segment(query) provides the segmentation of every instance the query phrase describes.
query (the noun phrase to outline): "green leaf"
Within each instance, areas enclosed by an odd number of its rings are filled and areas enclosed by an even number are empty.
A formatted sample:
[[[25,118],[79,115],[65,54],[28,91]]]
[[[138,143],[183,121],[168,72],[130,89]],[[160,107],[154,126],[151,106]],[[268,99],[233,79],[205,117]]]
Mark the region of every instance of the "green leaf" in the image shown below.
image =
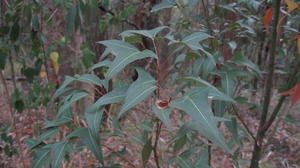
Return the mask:
[[[124,113],[137,104],[141,102],[151,95],[153,91],[157,88],[155,84],[156,82],[154,78],[146,71],[141,68],[137,67],[136,69],[138,73],[138,79],[130,85],[130,86],[126,92],[126,96],[124,102],[124,103],[121,108],[121,110],[118,116],[119,119]]]
[[[96,111],[104,105],[116,103],[122,101],[123,101],[126,96],[126,93],[127,87],[121,87],[116,89],[115,89],[108,93],[104,95],[99,99],[92,105],[87,109],[87,113],[92,113]]]
[[[195,165],[197,167],[206,168],[210,168],[210,166],[208,164],[209,158],[209,154],[207,149],[204,150],[199,153],[199,155],[197,155],[197,159],[196,159],[197,161]]]
[[[80,76],[77,78],[77,80],[82,82],[89,83],[100,86],[102,86],[102,82],[96,75],[92,74],[84,74]]]
[[[196,32],[184,38],[181,42],[183,43],[193,50],[199,50],[206,54],[211,60],[214,65],[216,64],[214,57],[208,52],[204,49],[200,43],[202,41],[209,38],[211,38],[213,37],[208,34],[203,32]]]
[[[91,51],[87,49],[84,49],[83,51],[83,55],[82,60],[85,67],[88,68],[92,65],[93,61],[96,57],[96,54]]]
[[[23,112],[24,108],[25,110],[25,105],[23,101],[24,100],[19,99],[15,101],[13,105],[13,106],[17,111],[19,113]]]
[[[201,84],[209,88],[209,96],[212,96],[212,99],[216,100],[220,100],[232,102],[235,102],[232,98],[225,94],[215,87],[206,81],[201,79],[200,77],[185,77],[181,79],[185,80],[189,80],[200,83]]]
[[[45,147],[43,148],[37,149],[36,151],[34,160],[32,162],[32,168],[45,168],[49,167],[50,157],[51,148],[47,148]]]
[[[206,88],[193,88],[186,92],[186,93],[182,98],[175,100],[171,103],[171,107],[176,108],[182,110],[191,116],[193,123],[193,129],[197,130],[198,131],[205,136],[210,140],[215,143],[226,151],[229,151],[229,149],[225,143],[222,135],[219,131],[217,127],[217,123],[209,106],[208,101],[208,89]]]
[[[88,93],[81,91],[80,92],[76,92],[71,94],[71,96],[70,94],[66,100],[65,98],[64,104],[60,107],[58,112],[57,115],[57,116],[61,116],[63,112],[64,112],[69,108],[77,101],[88,95]]]
[[[292,115],[288,114],[282,119],[286,122],[289,123],[294,124],[299,123],[297,121]]]
[[[89,70],[89,72],[93,71],[95,69],[103,67],[109,67],[110,66],[112,62],[108,60],[104,60],[104,61],[99,62],[93,65]]]
[[[0,70],[4,70],[5,68],[6,59],[8,54],[8,52],[6,48],[0,48]]]
[[[123,40],[128,43],[141,43],[142,41],[141,37],[137,36],[138,35],[133,35],[131,36],[125,37]]]
[[[172,127],[172,125],[169,117],[171,112],[171,109],[158,109],[154,104],[152,107],[153,111],[157,118],[158,117],[170,130]]]
[[[241,53],[237,54],[230,60],[230,61],[239,65],[245,66],[254,72],[256,72],[254,73],[258,76],[261,76],[262,74],[262,73],[258,66],[251,61],[244,57],[243,57]]]
[[[104,41],[98,42],[106,46],[116,57],[110,66],[107,72],[106,79],[110,79],[116,74],[122,70],[125,66],[134,61],[149,57],[156,58],[158,57],[152,51],[148,50],[140,51],[135,47],[133,45],[117,40],[106,40],[108,41]]]
[[[52,168],[59,168],[61,164],[64,159],[66,152],[70,146],[70,144],[66,141],[62,141],[64,142],[59,142],[52,144],[52,149],[51,149],[53,153],[53,158],[51,164]]]
[[[214,105],[215,115],[221,117],[224,115],[226,108],[227,105],[226,102],[217,100],[215,102],[214,100],[213,107]]]
[[[240,75],[241,73],[239,72],[235,69],[226,69],[226,68],[224,69],[213,73],[221,77],[221,85],[222,89],[225,93],[227,95],[231,97],[233,96],[233,93],[235,85],[235,80],[234,82],[235,77]]]
[[[239,141],[238,129],[237,122],[235,117],[231,117],[229,121],[224,122],[229,131],[232,133],[233,139],[234,139],[236,144],[237,144],[241,143]]]
[[[36,139],[31,139],[29,138],[24,141],[28,143],[25,143],[29,145],[27,146],[31,149],[35,147],[44,141],[44,140],[49,138],[57,134],[58,130],[57,128],[52,128],[54,129],[51,129],[42,134]]]
[[[194,167],[189,159],[181,157],[182,156],[176,156],[177,161],[181,168],[194,168]]]
[[[19,37],[20,30],[20,26],[18,21],[16,21],[13,25],[10,31],[10,40],[13,42],[17,41]]]
[[[99,135],[100,125],[101,123],[104,110],[105,109],[101,108],[91,113],[85,113],[85,117],[87,121],[89,127],[94,137],[96,137],[97,140],[99,140]]]
[[[151,120],[148,120],[144,121],[138,124],[140,125],[138,127],[142,130],[147,132],[151,132],[153,130],[153,126]]]
[[[75,78],[70,76],[66,76],[64,81],[60,87],[58,88],[60,89],[57,89],[52,98],[52,100],[56,99],[57,98],[61,95],[67,91],[69,90],[65,88],[71,83],[77,79]]]
[[[61,118],[51,121],[46,121],[47,124],[42,128],[48,128],[55,127],[68,123],[73,120],[72,118],[62,117]]]
[[[174,152],[177,152],[182,149],[185,144],[186,144],[187,140],[187,136],[185,135],[181,137],[175,141],[174,148]]]
[[[142,159],[145,164],[149,159],[150,155],[151,157],[152,147],[152,143],[151,145],[152,141],[152,138],[150,138],[145,142],[147,143],[143,146],[142,155]]]
[[[97,159],[102,163],[104,162],[102,152],[100,147],[99,144],[89,128],[78,128],[66,137],[67,138],[80,137],[85,145],[92,151]]]
[[[164,29],[169,27],[166,26],[160,26],[162,27],[158,27],[150,30],[129,30],[125,31],[120,34],[122,37],[122,39],[125,39],[127,37],[134,36],[136,34],[144,36],[149,38],[153,40],[154,40],[154,39],[158,33],[162,31]]]
[[[58,117],[54,120],[50,121],[46,120],[46,122],[47,124],[43,127],[44,129],[53,127],[57,127],[64,124],[71,122],[73,120],[72,109],[70,106],[69,108],[67,108],[62,114],[55,116]]]
[[[72,5],[69,9],[66,17],[66,36],[69,37],[70,37],[70,36],[74,29],[75,21],[77,10],[76,5]]]
[[[163,0],[162,2],[156,5],[152,8],[151,12],[155,12],[159,10],[167,8],[171,8],[175,6],[176,5],[176,1],[174,0]]]

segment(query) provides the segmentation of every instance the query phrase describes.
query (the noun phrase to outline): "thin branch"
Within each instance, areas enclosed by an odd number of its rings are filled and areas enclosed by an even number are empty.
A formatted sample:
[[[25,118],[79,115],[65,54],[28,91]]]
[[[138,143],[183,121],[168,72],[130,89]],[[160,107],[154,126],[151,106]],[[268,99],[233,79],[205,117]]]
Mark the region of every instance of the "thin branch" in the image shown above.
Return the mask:
[[[156,59],[157,61],[157,66],[156,70],[157,82],[158,87],[157,92],[157,97],[159,100],[160,96],[160,91],[161,87],[160,85],[161,75],[160,77],[161,72],[160,74],[161,69],[159,55],[158,49],[154,39],[152,39],[152,43],[155,51],[155,55],[156,54],[158,58]]]
[[[158,124],[156,124],[157,126],[155,140],[153,148],[154,156],[155,161],[157,168],[160,168],[159,159],[157,148],[160,134],[162,125],[162,122],[158,120],[156,123]]]
[[[248,127],[243,118],[239,115],[238,110],[237,110],[235,105],[232,105],[233,111],[244,127],[249,134],[255,142],[256,144],[257,140],[255,136],[254,135],[252,131],[251,133],[251,131]]]
[[[263,127],[262,126],[261,131],[266,132],[270,127],[276,118],[286,97],[287,96],[281,96],[277,104],[270,117]],[[292,86],[296,84],[297,80],[297,76],[299,72],[298,69],[299,66],[300,68],[300,54],[299,57],[294,61],[296,61],[296,65],[295,66],[294,71],[291,75],[288,81],[287,88],[286,90],[291,88]]]
[[[10,53],[9,57],[9,61],[12,75],[13,86],[15,90],[17,88],[15,75],[15,71],[13,62],[11,52],[8,53]]]

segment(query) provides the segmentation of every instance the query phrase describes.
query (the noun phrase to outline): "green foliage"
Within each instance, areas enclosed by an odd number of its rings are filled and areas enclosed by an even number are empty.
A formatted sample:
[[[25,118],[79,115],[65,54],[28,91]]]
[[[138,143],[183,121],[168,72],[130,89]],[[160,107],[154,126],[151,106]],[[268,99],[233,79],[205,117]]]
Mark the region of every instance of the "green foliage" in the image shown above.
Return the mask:
[[[136,69],[138,73],[138,79],[130,85],[127,91],[126,92],[126,96],[124,102],[124,103],[121,108],[119,115],[118,114],[119,117],[124,114],[124,113],[135,105],[146,99],[148,97],[149,97],[156,88],[155,81],[153,77],[147,72],[145,71],[141,68],[136,68]]]
[[[194,88],[190,90],[184,95],[184,97],[177,100],[175,100],[171,103],[171,107],[177,108],[182,110],[184,111],[191,116],[192,120],[193,128],[210,139],[213,142],[217,144],[225,150],[230,152],[230,150],[227,146],[224,141],[224,139],[221,134],[218,130],[217,127],[217,123],[213,116],[213,114],[208,104],[208,90],[205,88]]]
[[[100,42],[98,42],[106,46],[109,51],[113,53],[116,57],[112,63],[111,64],[107,72],[107,76],[106,79],[110,79],[111,78],[116,74],[121,71],[124,67],[130,63],[140,59],[146,58],[148,57],[157,58],[157,56],[153,52],[149,50],[139,51],[137,48],[130,44],[126,43],[122,41],[114,40],[109,40]]]

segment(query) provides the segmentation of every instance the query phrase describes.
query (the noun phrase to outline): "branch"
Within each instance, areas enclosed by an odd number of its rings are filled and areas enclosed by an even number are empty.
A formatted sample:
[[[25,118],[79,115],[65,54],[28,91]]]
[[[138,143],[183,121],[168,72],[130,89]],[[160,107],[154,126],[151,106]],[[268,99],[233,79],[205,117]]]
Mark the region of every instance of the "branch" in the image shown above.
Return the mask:
[[[239,115],[238,111],[235,106],[236,105],[232,105],[233,111],[237,117],[241,122],[243,126],[244,126],[246,130],[250,135],[255,142],[256,144],[257,140],[256,137],[254,135],[252,131],[251,133],[251,131],[245,122],[243,118]]]
[[[260,131],[266,132],[270,127],[276,118],[284,101],[286,97],[287,96],[281,96],[278,102],[269,119],[262,128],[262,130]],[[299,72],[298,69],[299,66],[300,68],[300,54],[296,59],[296,65],[294,69],[294,71],[289,78],[286,91],[287,90],[289,89],[296,84],[297,80],[297,76]]]
[[[157,123],[156,135],[155,139],[155,143],[153,147],[154,157],[157,168],[160,168],[159,159],[157,148],[158,144],[158,142],[161,130],[162,124],[163,123],[158,120]]]

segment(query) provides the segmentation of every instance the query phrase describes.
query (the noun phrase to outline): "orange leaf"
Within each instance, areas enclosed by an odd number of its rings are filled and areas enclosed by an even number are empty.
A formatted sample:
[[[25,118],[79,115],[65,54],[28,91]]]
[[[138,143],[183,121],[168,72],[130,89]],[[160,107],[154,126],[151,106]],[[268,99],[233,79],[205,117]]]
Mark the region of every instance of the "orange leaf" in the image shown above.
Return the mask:
[[[268,29],[269,27],[269,25],[272,19],[272,13],[273,9],[272,8],[268,8],[265,13],[264,17],[263,18],[263,22],[265,29]]]
[[[291,12],[295,9],[299,7],[299,5],[292,0],[285,0],[286,5],[287,3],[288,8],[288,12]]]
[[[298,53],[300,54],[300,35],[298,35],[296,36],[297,42]]]
[[[295,87],[287,91],[281,93],[281,96],[287,95],[291,95],[291,105],[293,106],[300,98],[300,83],[298,83]]]

